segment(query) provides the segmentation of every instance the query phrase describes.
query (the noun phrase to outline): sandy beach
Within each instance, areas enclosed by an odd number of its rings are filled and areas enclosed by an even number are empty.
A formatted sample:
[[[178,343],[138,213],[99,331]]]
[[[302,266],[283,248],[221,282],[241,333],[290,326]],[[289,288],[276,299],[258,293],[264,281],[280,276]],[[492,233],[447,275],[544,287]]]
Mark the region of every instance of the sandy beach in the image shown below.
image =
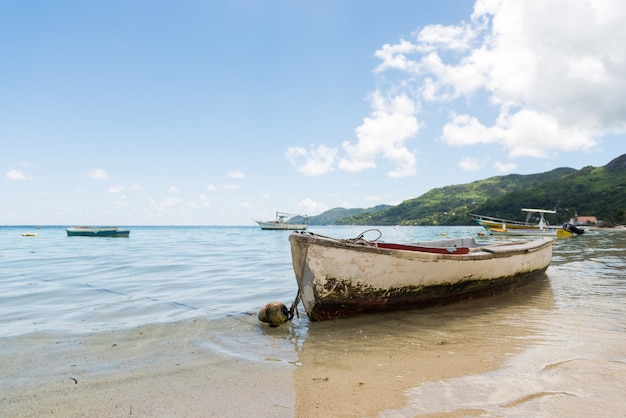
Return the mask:
[[[46,335],[13,339],[3,343],[5,366],[2,373],[10,385],[2,393],[3,415],[13,417],[73,417],[166,416],[192,417],[211,416],[250,416],[262,411],[264,416],[289,416],[293,410],[293,389],[290,380],[292,365],[279,361],[253,361],[223,353],[210,342],[210,335],[203,335],[204,324],[197,322],[164,326],[148,326],[128,331],[97,333],[89,335],[61,336]]]
[[[575,314],[579,308],[559,306],[552,283],[562,289],[571,272],[557,269],[551,276],[515,293],[438,308],[358,317],[334,321],[310,322],[303,316],[274,329],[257,321],[256,312],[229,315],[219,320],[194,319],[115,330],[74,333],[34,333],[0,339],[2,417],[243,417],[369,417],[564,416],[622,417],[626,411],[626,353],[620,316],[608,317],[602,312],[622,309],[619,300],[583,315]]]
[[[506,357],[519,351],[532,331],[524,326],[511,327],[504,322],[493,322],[488,304],[479,313],[469,303],[458,309],[372,316],[312,324],[301,319],[277,328],[271,328],[258,322],[253,314],[225,318],[231,325],[219,324],[219,334],[211,323],[200,320],[146,326],[131,330],[100,332],[84,335],[59,335],[45,334],[3,339],[2,346],[4,388],[1,398],[5,416],[14,417],[156,416],[202,417],[211,416],[316,417],[321,416],[373,417],[386,410],[401,408],[407,401],[407,391],[424,383],[480,373],[498,368]],[[467,416],[481,411],[459,410],[448,416]],[[467,315],[473,316],[472,327],[466,327],[461,319]],[[298,327],[298,321],[305,322],[306,326]]]
[[[427,380],[436,380],[480,372],[494,366],[499,353],[490,352],[490,359],[481,358],[474,353],[452,354],[455,343],[442,341],[422,350],[419,360],[404,350],[367,350],[357,353],[342,352],[339,359],[323,349],[308,366],[291,365],[277,359],[268,358],[264,361],[253,361],[224,354],[188,340],[157,340],[145,330],[143,336],[147,341],[138,341],[137,335],[117,336],[114,341],[106,337],[68,338],[49,348],[32,346],[21,350],[22,354],[10,356],[8,373],[14,387],[2,395],[3,415],[13,417],[67,417],[174,416],[178,417],[241,416],[283,417],[294,416],[375,416],[382,410],[402,407],[405,402],[404,391]]]

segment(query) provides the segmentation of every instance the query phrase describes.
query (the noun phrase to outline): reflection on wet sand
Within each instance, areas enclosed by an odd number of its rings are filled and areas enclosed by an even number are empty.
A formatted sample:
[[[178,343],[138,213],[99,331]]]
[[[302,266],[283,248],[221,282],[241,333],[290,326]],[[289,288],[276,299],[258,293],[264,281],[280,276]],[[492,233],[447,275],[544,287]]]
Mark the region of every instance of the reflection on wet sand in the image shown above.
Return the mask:
[[[525,322],[535,329],[528,342],[517,354],[507,357],[501,367],[481,373],[425,382],[410,389],[404,407],[381,412],[380,417],[417,416],[439,416],[456,417],[472,415],[491,416],[585,416],[622,417],[626,415],[626,346],[624,342],[624,287],[622,274],[625,264],[626,247],[622,237],[610,237],[602,235],[583,242],[568,241],[559,245],[556,260],[547,271],[554,300],[553,306],[547,309],[529,309],[510,323]],[[622,238],[622,242],[613,242],[614,248],[596,247],[600,240]]]
[[[296,416],[374,416],[381,411],[402,406],[406,401],[406,391],[428,381],[435,381],[482,372],[499,367],[507,355],[517,353],[535,333],[532,321],[525,321],[530,311],[534,315],[553,306],[554,301],[548,279],[544,276],[535,283],[513,293],[440,308],[375,315],[309,324],[308,334],[300,349],[297,368],[294,373],[294,385],[296,396]]]

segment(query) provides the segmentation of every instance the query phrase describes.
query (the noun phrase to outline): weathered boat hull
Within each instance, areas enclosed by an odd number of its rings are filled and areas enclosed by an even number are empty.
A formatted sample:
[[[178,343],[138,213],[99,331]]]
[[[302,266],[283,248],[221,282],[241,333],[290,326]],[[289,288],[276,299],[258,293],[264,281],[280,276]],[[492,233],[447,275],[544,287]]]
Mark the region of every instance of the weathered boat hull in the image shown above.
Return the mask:
[[[292,233],[290,239],[293,267],[298,283],[301,300],[308,317],[313,321],[332,319],[367,313],[434,306],[502,292],[525,285],[544,273],[551,261],[553,240],[548,238],[514,243],[499,243],[472,249],[468,251],[440,252],[399,250],[347,243],[306,233]]]

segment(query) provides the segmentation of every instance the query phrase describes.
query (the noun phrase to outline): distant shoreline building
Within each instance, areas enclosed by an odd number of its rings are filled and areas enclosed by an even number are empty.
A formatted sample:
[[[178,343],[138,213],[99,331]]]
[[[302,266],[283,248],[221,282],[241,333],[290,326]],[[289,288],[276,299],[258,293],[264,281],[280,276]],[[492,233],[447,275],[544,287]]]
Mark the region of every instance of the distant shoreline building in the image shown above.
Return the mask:
[[[570,223],[574,225],[597,225],[598,221],[596,217],[594,216],[579,216],[577,212],[576,211],[574,217],[570,219]]]

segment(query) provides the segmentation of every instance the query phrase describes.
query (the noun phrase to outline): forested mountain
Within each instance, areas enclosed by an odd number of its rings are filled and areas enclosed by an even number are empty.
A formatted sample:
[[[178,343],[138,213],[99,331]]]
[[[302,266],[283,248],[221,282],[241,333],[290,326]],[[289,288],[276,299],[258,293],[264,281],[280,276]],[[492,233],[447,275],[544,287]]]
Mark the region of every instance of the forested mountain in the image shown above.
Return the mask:
[[[557,214],[548,220],[554,224],[568,221],[576,212],[582,216],[595,216],[600,220],[613,223],[626,223],[626,153],[603,167],[585,167],[580,170],[569,168],[560,168],[540,174],[498,176],[470,183],[433,189],[419,197],[405,201],[396,206],[352,210],[336,208],[310,219],[310,225],[334,224],[353,225],[473,225],[470,213],[501,217],[509,219],[522,219],[521,208],[557,209]],[[346,216],[336,217],[345,213]]]
[[[309,225],[328,225],[335,224],[341,219],[350,217],[357,214],[361,214],[363,216],[384,210],[391,207],[390,205],[380,205],[374,207],[365,209],[361,208],[346,209],[344,208],[336,208],[326,211],[319,215],[309,217],[308,221]]]

